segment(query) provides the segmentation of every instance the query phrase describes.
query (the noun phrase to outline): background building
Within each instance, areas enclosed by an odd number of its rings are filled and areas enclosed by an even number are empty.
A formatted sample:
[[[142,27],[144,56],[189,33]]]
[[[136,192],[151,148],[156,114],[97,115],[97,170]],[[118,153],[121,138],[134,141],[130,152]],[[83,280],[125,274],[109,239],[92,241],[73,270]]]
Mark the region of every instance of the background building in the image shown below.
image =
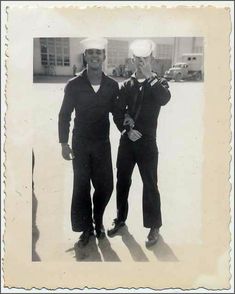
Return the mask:
[[[84,68],[83,57],[80,44],[81,38],[34,38],[34,57],[33,68],[34,82],[37,82],[42,77],[71,77]],[[156,52],[154,53],[153,70],[160,75],[163,75],[165,71],[169,69],[174,63],[182,61],[182,54],[187,53],[203,53],[203,38],[199,37],[161,37],[159,38],[150,38],[156,43]],[[106,60],[104,64],[104,70],[110,75],[122,76],[122,71],[125,70],[130,74],[134,69],[128,50],[129,44],[136,38],[108,38],[109,41],[106,52]]]
[[[73,75],[73,66],[75,65],[81,68],[83,60],[82,59],[82,55],[80,51],[80,43],[81,39],[77,38],[34,38],[34,54],[33,71],[34,75],[48,75],[65,76],[69,76]]]

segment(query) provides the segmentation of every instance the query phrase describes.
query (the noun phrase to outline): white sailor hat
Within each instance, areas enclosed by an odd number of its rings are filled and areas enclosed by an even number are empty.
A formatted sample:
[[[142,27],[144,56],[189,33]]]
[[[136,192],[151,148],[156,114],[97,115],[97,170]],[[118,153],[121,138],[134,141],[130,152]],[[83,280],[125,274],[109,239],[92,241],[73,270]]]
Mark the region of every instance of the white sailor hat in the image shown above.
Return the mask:
[[[144,39],[139,39],[141,40],[136,40],[131,43],[129,48],[130,52],[130,54],[139,57],[147,57],[151,55],[151,53],[154,53],[155,48],[155,44],[152,40]]]
[[[102,38],[85,38],[87,39],[83,39],[80,43],[82,45],[82,49],[84,53],[86,51],[84,50],[91,49],[97,49],[101,50],[105,49],[108,41],[106,40],[108,39]]]

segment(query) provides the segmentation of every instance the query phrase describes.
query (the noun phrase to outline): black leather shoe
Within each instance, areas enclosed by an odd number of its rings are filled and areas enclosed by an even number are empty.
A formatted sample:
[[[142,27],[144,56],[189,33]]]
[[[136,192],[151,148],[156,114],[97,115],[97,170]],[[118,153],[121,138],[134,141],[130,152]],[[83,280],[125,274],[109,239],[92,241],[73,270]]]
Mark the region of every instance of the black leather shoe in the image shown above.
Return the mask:
[[[83,232],[80,236],[79,238],[78,245],[79,247],[83,247],[87,245],[91,236],[94,235],[94,231],[93,229],[89,229],[84,231]]]
[[[108,236],[111,237],[115,235],[124,225],[125,227],[125,222],[121,221],[119,221],[116,219],[115,218],[113,222],[113,226],[112,228],[108,230]]]
[[[156,244],[159,237],[159,229],[157,227],[153,227],[152,229],[151,227],[149,234],[148,234],[146,242],[145,241],[146,247],[150,247],[155,244]]]
[[[96,233],[96,237],[99,239],[101,239],[105,238],[106,234],[105,235],[105,231],[103,224],[102,226],[95,229]]]

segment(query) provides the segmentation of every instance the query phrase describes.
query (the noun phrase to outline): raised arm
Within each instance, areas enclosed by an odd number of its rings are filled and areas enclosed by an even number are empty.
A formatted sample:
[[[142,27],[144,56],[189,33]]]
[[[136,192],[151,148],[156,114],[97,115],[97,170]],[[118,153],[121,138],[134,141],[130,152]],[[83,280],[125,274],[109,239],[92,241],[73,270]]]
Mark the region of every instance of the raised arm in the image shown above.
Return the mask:
[[[167,104],[169,101],[171,97],[171,94],[169,90],[169,86],[166,80],[161,78],[159,79],[156,77],[152,77],[148,82],[148,84],[151,89],[152,94],[155,99],[157,100],[158,104],[162,106]]]

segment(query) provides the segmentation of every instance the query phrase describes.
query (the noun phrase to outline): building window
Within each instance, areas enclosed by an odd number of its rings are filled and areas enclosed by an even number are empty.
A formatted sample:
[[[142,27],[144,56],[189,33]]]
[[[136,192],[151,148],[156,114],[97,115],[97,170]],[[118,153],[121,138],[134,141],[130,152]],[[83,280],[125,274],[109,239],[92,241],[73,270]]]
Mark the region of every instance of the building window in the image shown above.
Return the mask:
[[[45,66],[49,65],[58,66],[70,66],[69,45],[69,38],[40,38],[41,58],[41,64]]]

